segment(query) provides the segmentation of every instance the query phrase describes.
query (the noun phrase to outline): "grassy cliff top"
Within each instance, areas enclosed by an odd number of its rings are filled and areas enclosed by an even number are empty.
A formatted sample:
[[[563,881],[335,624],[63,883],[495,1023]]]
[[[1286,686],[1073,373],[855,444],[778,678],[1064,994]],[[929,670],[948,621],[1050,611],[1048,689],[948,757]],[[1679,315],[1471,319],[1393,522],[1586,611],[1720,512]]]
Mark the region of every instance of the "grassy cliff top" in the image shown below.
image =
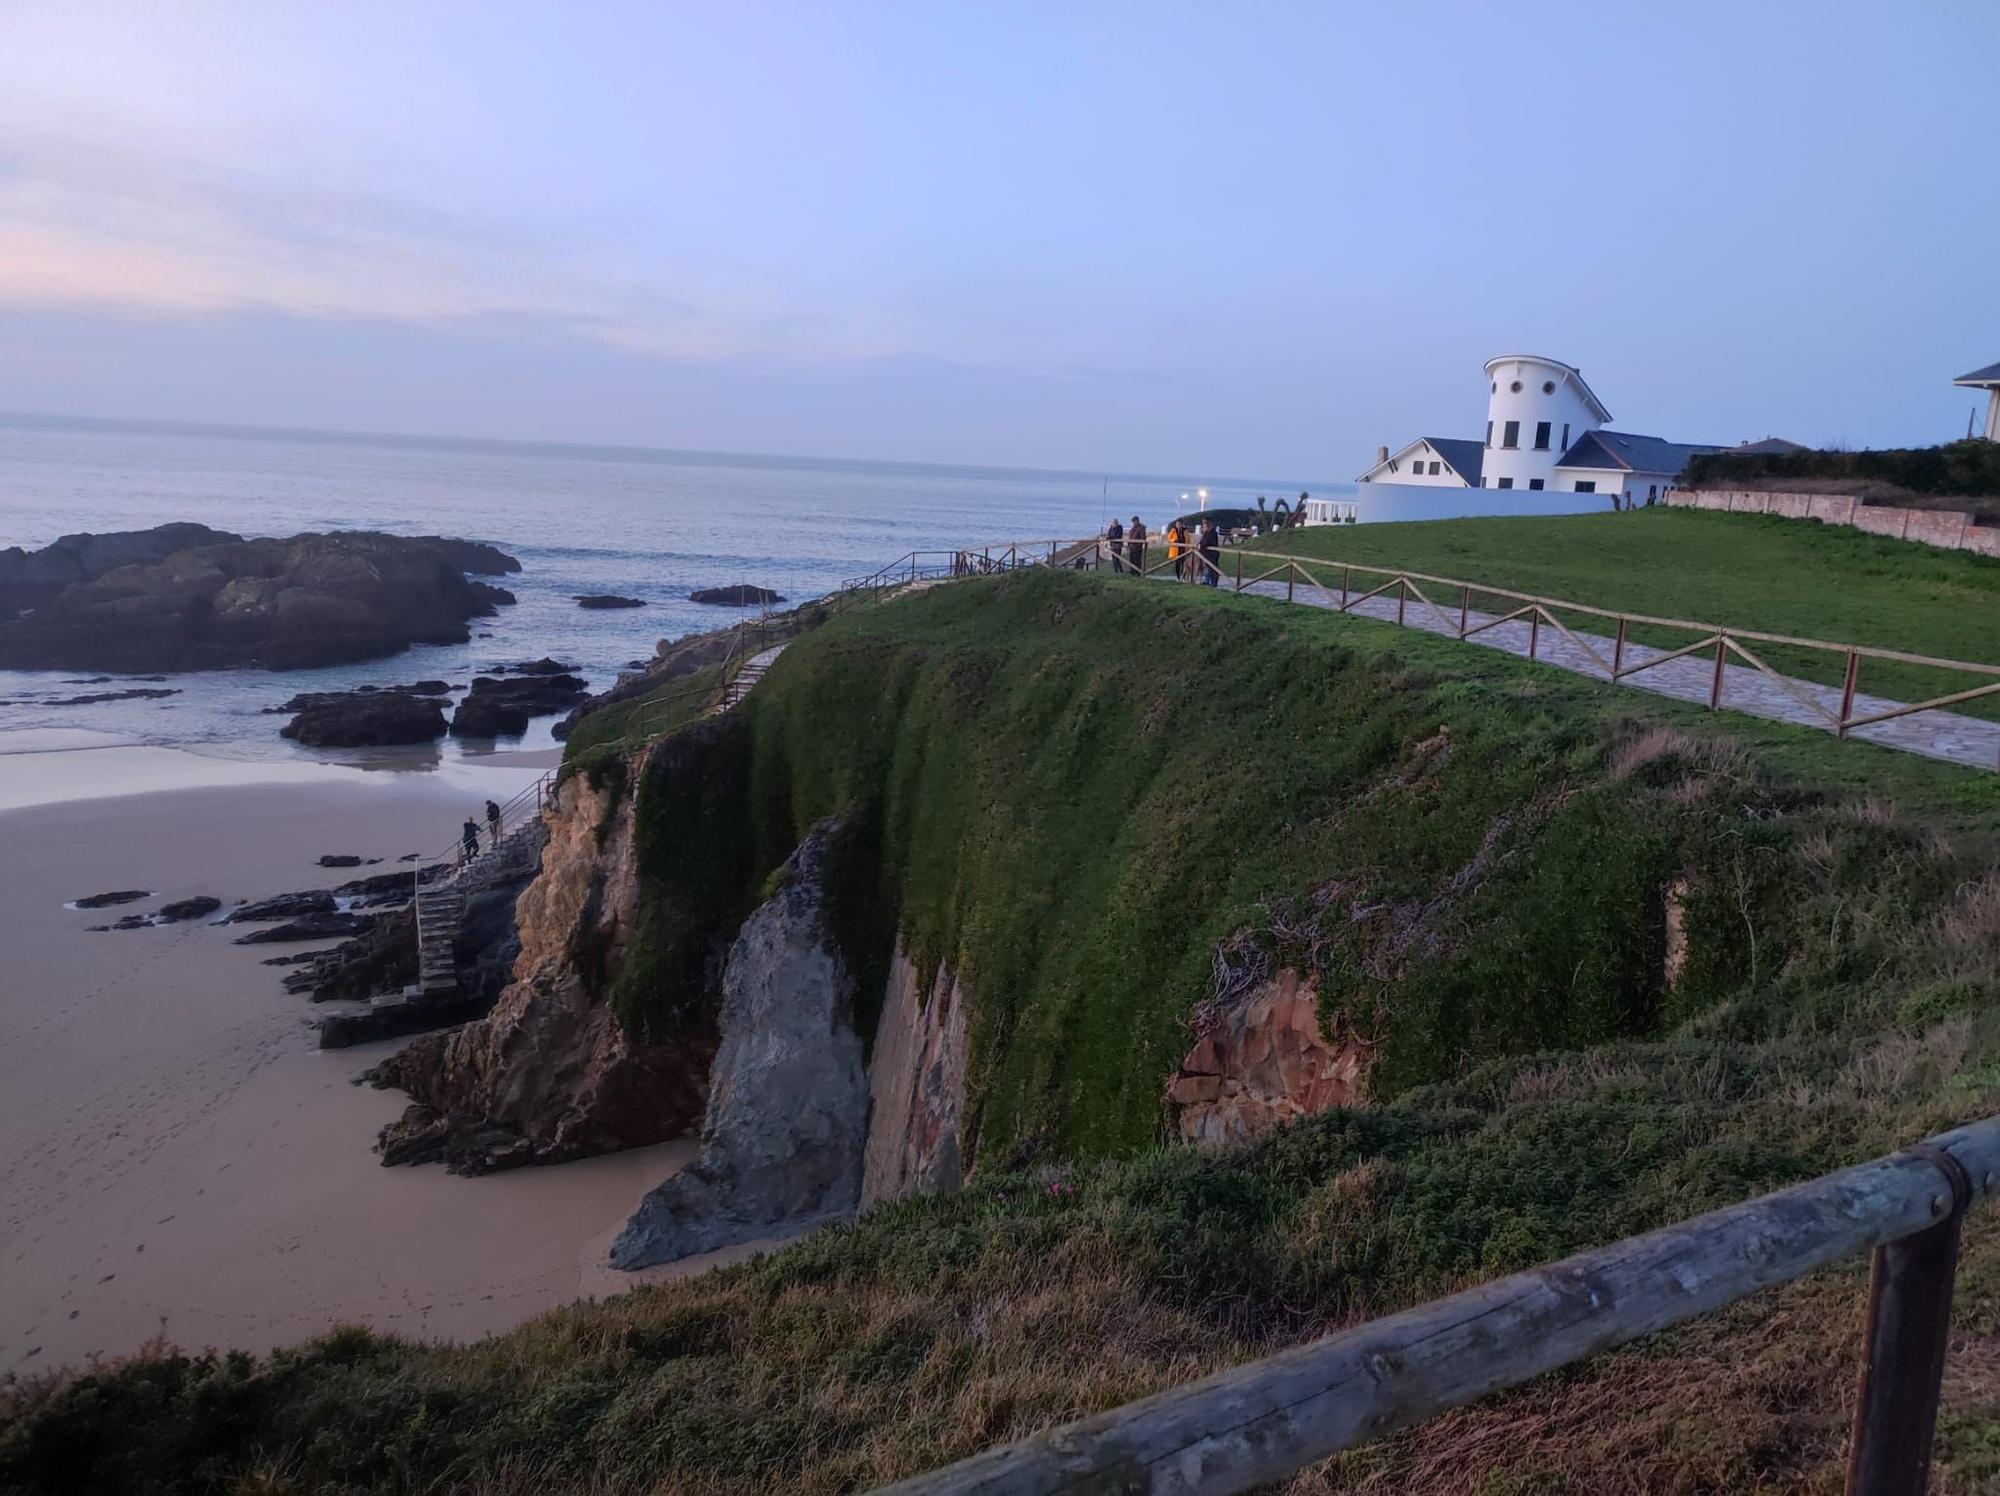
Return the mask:
[[[981,1172],[966,1191],[896,1204],[745,1266],[566,1310],[464,1348],[349,1331],[266,1358],[161,1354],[0,1392],[0,1491],[309,1494],[369,1490],[811,1492],[862,1489],[1418,1299],[1867,1157],[2000,1105],[2000,912],[1995,777],[1625,692],[1454,642],[1247,597],[1083,575],[1027,573],[960,583],[836,620],[795,642],[741,710],[670,737],[636,786],[659,967],[686,931],[758,897],[771,859],[830,808],[855,813],[874,836],[844,928],[863,958],[894,930],[971,974]],[[1348,1457],[1297,1490],[1819,1490],[1836,1481],[1863,1275],[1836,1273]],[[1237,937],[1321,974],[1323,1012],[1377,1036],[1386,1078],[1372,1108],[1331,1111],[1221,1155],[1159,1145],[1159,1084],[1207,987],[1214,941]],[[2000,1394],[1982,1370],[2000,1356],[2000,1231],[1974,1218],[1956,1314],[1965,1373],[1948,1378],[1940,1467],[1950,1490],[2000,1477]],[[1663,884],[1686,878],[1689,952],[1679,980],[1662,973]]]

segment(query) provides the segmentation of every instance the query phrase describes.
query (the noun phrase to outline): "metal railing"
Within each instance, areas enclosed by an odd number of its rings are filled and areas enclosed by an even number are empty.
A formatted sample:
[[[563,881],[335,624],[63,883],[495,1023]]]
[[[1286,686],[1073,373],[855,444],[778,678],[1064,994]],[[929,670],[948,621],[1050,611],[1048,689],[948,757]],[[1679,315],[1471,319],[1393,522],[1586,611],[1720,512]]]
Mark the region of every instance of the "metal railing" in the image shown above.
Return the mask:
[[[1554,630],[1609,682],[1617,684],[1676,659],[1707,653],[1713,665],[1707,705],[1718,710],[1726,703],[1726,666],[1733,657],[1745,663],[1843,739],[1856,729],[2000,694],[2000,665],[1934,657],[1909,652],[1617,610],[1426,573],[1353,563],[1303,560],[1290,555],[1232,548],[1225,553],[1232,565],[1188,547],[1177,560],[1157,536],[1141,543],[1098,540],[1091,567],[1151,578],[1180,567],[1179,575],[1239,591],[1283,582],[1288,603],[1302,584],[1326,596],[1330,609],[1345,614],[1375,599],[1394,596],[1396,624],[1408,626],[1411,606],[1427,610],[1443,632],[1462,641],[1513,622],[1528,628],[1527,658],[1538,658],[1543,627]],[[1856,712],[1861,665],[1868,659],[1982,677],[1985,683],[1920,700]],[[1797,680],[1774,669],[1751,644],[1814,652],[1837,662],[1842,681],[1838,709],[1830,709]],[[1693,632],[1695,641],[1641,657],[1627,653],[1632,628]],[[1614,631],[1607,651],[1589,642],[1558,617],[1556,611],[1604,620]],[[1502,600],[1507,611],[1475,620],[1470,606],[1474,598]],[[1456,591],[1442,606],[1425,587],[1443,596]],[[1246,576],[1245,561],[1257,563]]]
[[[1286,1477],[1311,1463],[1872,1249],[1873,1265],[1859,1393],[1850,1433],[1846,1487],[1851,1496],[1919,1496],[1926,1489],[1963,1214],[1993,1191],[2000,1164],[2000,1117],[1959,1128],[1892,1155],[1443,1298],[993,1450],[887,1489],[905,1496],[1039,1496],[1056,1492],[1229,1493]]]

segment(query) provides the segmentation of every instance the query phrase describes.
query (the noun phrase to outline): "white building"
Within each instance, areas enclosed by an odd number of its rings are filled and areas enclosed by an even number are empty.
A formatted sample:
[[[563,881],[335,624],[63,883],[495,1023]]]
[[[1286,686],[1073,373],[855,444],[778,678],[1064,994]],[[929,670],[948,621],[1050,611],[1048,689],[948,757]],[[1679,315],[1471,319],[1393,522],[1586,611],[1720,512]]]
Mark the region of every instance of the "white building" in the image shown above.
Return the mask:
[[[1424,437],[1393,453],[1381,448],[1375,465],[1357,479],[1361,483],[1607,494],[1627,503],[1649,503],[1674,483],[1693,454],[1718,450],[1714,444],[1686,444],[1605,429],[1612,415],[1574,367],[1553,359],[1519,354],[1494,357],[1483,366],[1490,385],[1485,440]]]
[[[1960,377],[1953,382],[1957,386],[1985,389],[1989,395],[1983,435],[1988,441],[2000,441],[2000,363],[1995,363]]]

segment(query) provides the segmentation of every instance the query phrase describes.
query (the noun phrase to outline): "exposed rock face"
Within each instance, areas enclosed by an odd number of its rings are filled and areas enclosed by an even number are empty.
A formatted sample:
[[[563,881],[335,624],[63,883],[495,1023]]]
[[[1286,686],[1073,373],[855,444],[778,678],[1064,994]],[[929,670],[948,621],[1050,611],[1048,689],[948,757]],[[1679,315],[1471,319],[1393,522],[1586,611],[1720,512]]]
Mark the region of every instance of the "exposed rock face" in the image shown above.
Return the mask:
[[[221,900],[215,896],[199,895],[167,903],[158,911],[157,918],[160,922],[169,923],[203,918],[221,909]]]
[[[307,746],[332,747],[379,746],[430,742],[445,734],[446,722],[441,704],[435,699],[382,690],[309,694],[292,698],[298,712],[279,734]]]
[[[97,909],[140,900],[151,896],[151,890],[117,890],[90,895],[72,901],[75,909]]]
[[[869,1080],[871,1103],[861,1200],[862,1207],[911,1195],[956,1189],[962,1181],[961,1139],[965,1104],[968,1016],[968,998],[956,977],[942,964],[927,986],[904,951],[898,950],[894,958],[870,1061]]]
[[[459,538],[432,536],[414,537],[414,542],[429,548],[462,573],[474,575],[501,575],[520,572],[521,562],[491,544]]]
[[[535,674],[503,679],[483,676],[475,678],[468,696],[460,701],[449,725],[452,736],[483,737],[524,734],[532,717],[558,714],[577,704],[588,691],[584,680],[572,674]]]
[[[786,601],[783,596],[770,589],[747,584],[736,584],[724,587],[697,589],[688,594],[692,602],[714,605],[741,607],[766,605]]]
[[[228,918],[230,923],[290,919],[310,914],[333,912],[337,908],[335,896],[330,890],[316,889],[278,895],[244,904],[232,911]]]
[[[423,1036],[369,1074],[374,1084],[407,1090],[414,1102],[402,1121],[385,1128],[380,1144],[385,1164],[443,1159],[456,1172],[475,1173],[527,1163],[555,1162],[682,1136],[701,1119],[714,1043],[703,1033],[666,1045],[640,1045],[627,1036],[607,1004],[606,974],[618,970],[638,890],[630,798],[614,806],[581,775],[564,781],[549,817],[540,874],[520,895],[514,910],[520,948],[508,983],[488,1016],[454,1031]]]
[[[853,978],[838,954],[827,922],[822,882],[828,844],[839,828],[829,821],[815,828],[781,870],[781,888],[745,922],[729,955],[723,976],[722,1040],[711,1076],[711,1093],[699,1160],[649,1193],[610,1251],[612,1264],[628,1270],[648,1266],[844,1216],[859,1204],[869,1107],[861,1044],[852,1027]]]
[[[167,671],[255,666],[287,670],[389,655],[418,642],[465,643],[467,619],[492,610],[496,590],[469,582],[446,552],[425,541],[364,532],[298,535],[287,539],[246,540],[198,526],[164,526],[154,531],[64,538],[40,553],[0,552],[0,574],[20,578],[11,588],[1,582],[0,617],[27,605],[33,611],[0,624],[0,668],[64,668]]]
[[[164,698],[179,693],[178,688],[134,688],[118,691],[82,694],[70,697],[49,699],[40,704],[52,706],[76,706],[123,700]]]
[[[0,620],[50,601],[75,584],[91,581],[116,568],[158,561],[179,550],[241,542],[242,537],[194,523],[179,522],[139,531],[70,534],[33,553],[16,546],[0,550]]]
[[[239,945],[279,943],[337,938],[349,938],[365,933],[373,927],[376,915],[347,912],[315,912],[236,938],[232,943]]]
[[[576,595],[575,600],[580,608],[587,610],[611,610],[637,608],[646,606],[645,600],[641,599],[608,594],[595,594],[593,595]]]
[[[1167,1088],[1167,1101],[1175,1109],[1178,1134],[1186,1142],[1208,1145],[1240,1144],[1279,1124],[1362,1099],[1369,1056],[1368,1047],[1358,1039],[1336,1045],[1321,1033],[1316,985],[1282,969],[1215,1018],[1190,1051]]]

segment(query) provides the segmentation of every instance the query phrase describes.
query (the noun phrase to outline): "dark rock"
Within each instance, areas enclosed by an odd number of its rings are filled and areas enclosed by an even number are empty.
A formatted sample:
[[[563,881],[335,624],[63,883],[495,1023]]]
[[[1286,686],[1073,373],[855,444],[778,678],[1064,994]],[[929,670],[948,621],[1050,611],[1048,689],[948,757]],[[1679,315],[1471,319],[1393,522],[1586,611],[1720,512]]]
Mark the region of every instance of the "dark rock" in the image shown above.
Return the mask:
[[[194,896],[165,904],[158,912],[158,919],[163,922],[178,922],[203,918],[217,911],[221,906],[221,899],[210,896]]]
[[[91,685],[104,684],[109,682],[114,678],[107,675],[99,675],[90,677],[66,679],[60,683],[67,685]]]
[[[132,902],[153,896],[150,890],[122,890],[96,894],[75,900],[72,906],[77,909],[96,909]]]
[[[452,869],[449,864],[435,863],[421,869],[414,880],[411,872],[401,871],[370,875],[341,884],[333,890],[334,894],[350,897],[365,907],[378,907],[407,903],[413,895],[413,882],[430,883],[448,875]]]
[[[307,890],[274,896],[242,905],[231,912],[226,922],[235,923],[288,919],[303,915],[334,912],[337,906],[334,894],[327,890]]]
[[[264,959],[260,963],[269,966],[288,966],[316,962],[321,958],[322,952],[302,952]]]
[[[236,938],[233,944],[244,945],[354,937],[373,928],[375,916],[363,913],[332,911],[305,914],[296,919]]]
[[[442,704],[434,698],[387,691],[359,691],[346,693],[323,693],[294,697],[294,703],[302,703],[292,721],[279,731],[281,735],[307,746],[324,747],[382,746],[429,742],[445,734],[446,725]]]
[[[532,717],[552,715],[568,710],[588,694],[584,680],[569,674],[537,674],[510,678],[476,677],[467,696],[457,704],[449,731],[458,737],[489,737],[524,733]]]
[[[645,600],[608,594],[595,594],[593,595],[578,595],[574,598],[580,608],[588,610],[604,610],[637,608],[646,606]]]
[[[468,582],[467,586],[477,605],[472,616],[483,617],[493,616],[500,606],[511,605],[517,602],[516,595],[507,589],[480,582]]]
[[[499,575],[520,572],[521,562],[490,544],[458,538],[421,536],[414,538],[415,543],[429,547],[461,572],[478,575]]]
[[[491,668],[488,674],[497,676],[510,674],[532,676],[548,676],[575,673],[582,669],[582,665],[560,663],[548,657],[543,657],[538,660],[499,665]]]
[[[443,680],[425,680],[413,683],[384,686],[364,685],[354,688],[357,695],[383,692],[422,696],[447,694],[455,688]],[[298,704],[309,699],[313,693],[304,693],[281,707],[266,709],[266,713],[300,709]]]
[[[694,602],[714,605],[741,607],[768,605],[785,601],[783,596],[772,590],[748,584],[737,584],[718,588],[696,589],[689,594],[689,599]]]
[[[445,553],[422,541],[363,531],[250,540],[188,524],[111,536],[70,536],[39,552],[0,551],[0,619],[29,606],[33,612],[0,623],[0,669],[75,668],[121,671],[170,671],[255,666],[282,669],[327,665],[391,654],[417,643],[463,643],[469,638],[465,622],[492,606]]]
[[[52,698],[42,704],[53,706],[73,706],[133,699],[155,699],[180,694],[178,688],[134,688],[115,692],[90,693],[64,698]]]
[[[99,925],[86,927],[90,932],[125,931],[151,927],[155,922],[151,916],[134,914],[125,916],[109,925]]]
[[[327,868],[350,868],[362,865],[362,858],[357,854],[323,854],[317,860],[319,866]]]

